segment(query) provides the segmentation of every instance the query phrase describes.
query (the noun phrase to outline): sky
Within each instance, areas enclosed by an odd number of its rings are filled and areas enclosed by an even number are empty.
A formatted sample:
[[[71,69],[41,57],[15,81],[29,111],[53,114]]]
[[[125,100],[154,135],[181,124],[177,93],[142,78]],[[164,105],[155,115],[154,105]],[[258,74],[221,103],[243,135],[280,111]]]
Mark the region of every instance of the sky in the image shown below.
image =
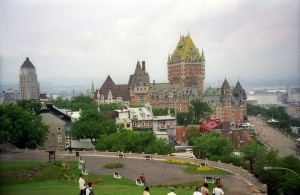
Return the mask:
[[[100,87],[109,74],[116,84],[128,84],[129,76],[134,73],[137,61],[146,61],[146,69],[150,76],[150,81],[161,82],[168,82],[167,69],[167,63],[168,55],[174,51],[181,36],[187,36],[188,32],[199,51],[203,49],[206,60],[206,81],[215,80],[222,81],[226,78],[235,82],[239,80],[261,80],[292,79],[300,81],[300,2],[296,0],[218,0],[82,0],[0,0],[0,85],[8,83],[18,83],[20,68],[27,56],[35,67],[40,82],[60,83],[65,82],[94,82],[96,88]]]

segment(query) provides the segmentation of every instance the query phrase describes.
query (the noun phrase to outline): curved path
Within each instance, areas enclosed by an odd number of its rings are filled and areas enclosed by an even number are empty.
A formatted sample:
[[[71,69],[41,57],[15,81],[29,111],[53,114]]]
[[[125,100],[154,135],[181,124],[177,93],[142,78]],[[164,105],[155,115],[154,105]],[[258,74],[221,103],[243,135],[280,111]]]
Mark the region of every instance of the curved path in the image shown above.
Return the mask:
[[[100,155],[95,152],[80,152],[80,156],[84,158],[87,163],[86,169],[91,173],[99,175],[113,175],[113,171],[118,171],[125,178],[135,180],[141,172],[145,173],[146,182],[149,186],[153,185],[166,184],[178,183],[193,182],[203,180],[203,175],[192,175],[184,173],[185,165],[166,164],[162,160],[158,159],[149,161],[150,160],[144,160],[142,154],[140,159],[126,158],[122,159],[109,155]],[[240,195],[261,194],[253,191],[250,186],[243,181],[238,175],[220,175],[221,180],[226,189],[226,194],[236,195]],[[28,161],[48,162],[48,154],[44,151],[26,151],[20,150],[15,152],[0,154],[0,162],[13,162],[17,161],[21,162]],[[70,154],[65,151],[56,151],[56,159],[59,161],[78,161],[78,157],[74,154]],[[116,169],[112,170],[103,168],[104,165],[108,163],[116,163],[118,162],[124,163],[124,167],[120,169]],[[215,174],[214,177],[218,177]]]

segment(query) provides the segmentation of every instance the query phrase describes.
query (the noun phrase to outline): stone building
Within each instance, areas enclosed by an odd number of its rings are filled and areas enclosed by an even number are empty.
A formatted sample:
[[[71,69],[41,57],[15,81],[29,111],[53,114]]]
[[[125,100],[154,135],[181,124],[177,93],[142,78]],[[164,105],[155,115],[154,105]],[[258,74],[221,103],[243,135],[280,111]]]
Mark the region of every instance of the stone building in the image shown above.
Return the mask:
[[[150,102],[150,96],[149,98],[150,90],[150,84],[149,75],[146,71],[145,61],[142,61],[142,68],[141,66],[139,61],[138,60],[134,74],[130,75],[128,85],[130,96],[130,104],[133,105],[143,105],[148,102]]]
[[[101,89],[92,90],[92,97],[98,104],[111,103],[120,103],[126,105],[128,105],[130,101],[129,89],[127,84],[117,85],[114,82],[111,78],[112,77],[108,76],[103,84],[100,88]],[[94,88],[92,83],[92,89]]]
[[[200,97],[199,91],[197,89],[190,87],[186,87],[180,84],[158,83],[154,83],[150,86],[151,90],[151,94],[148,95],[151,97],[151,102],[150,100],[151,105],[155,108],[173,108],[177,111],[182,112],[187,112],[191,100],[195,99],[199,99]]]
[[[205,67],[205,59],[203,49],[201,55],[193,42],[189,34],[186,37],[182,36],[179,41],[175,50],[168,58],[168,79],[170,84],[180,84],[186,87],[193,87],[200,91],[200,96],[203,97],[204,91]]]
[[[235,87],[231,88],[228,83],[227,79],[225,79],[221,87],[222,88],[208,88],[205,93],[205,101],[210,105],[213,110],[213,114],[210,117],[216,119],[221,122],[227,121],[237,123],[241,123],[246,119],[247,115],[247,110],[246,101],[247,97],[245,91],[242,87],[239,81],[237,83]]]
[[[38,81],[37,78],[36,70],[34,66],[34,65],[30,62],[28,56],[20,68],[19,81],[19,89],[20,99],[30,100],[33,99],[39,99],[40,95],[40,86]]]
[[[66,134],[71,133],[71,117],[67,114],[61,111],[52,104],[46,104],[46,106],[42,108],[39,115],[42,117],[42,121],[47,125],[49,126],[49,132],[46,138],[44,145],[46,147],[50,147],[63,149],[65,148],[66,138]]]

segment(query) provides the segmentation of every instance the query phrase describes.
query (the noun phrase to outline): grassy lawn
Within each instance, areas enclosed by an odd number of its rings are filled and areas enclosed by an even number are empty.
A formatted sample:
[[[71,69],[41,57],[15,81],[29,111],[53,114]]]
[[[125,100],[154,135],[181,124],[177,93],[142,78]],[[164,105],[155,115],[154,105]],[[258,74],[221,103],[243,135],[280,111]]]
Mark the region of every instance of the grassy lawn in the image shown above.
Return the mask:
[[[54,195],[73,195],[79,194],[78,182],[80,171],[77,167],[77,162],[67,163],[63,167],[61,163],[54,164],[34,162],[18,163],[13,162],[9,163],[0,163],[0,180],[1,194],[36,195]],[[95,194],[108,195],[138,195],[142,194],[144,187],[136,186],[133,180],[125,179],[116,179],[110,176],[89,175],[85,177],[86,182],[90,181],[93,183],[93,187]],[[176,193],[182,195],[191,195],[194,190],[194,186],[202,184],[198,183],[179,184],[174,184],[175,190]],[[159,186],[157,187],[150,187],[150,194],[165,195],[169,192],[168,186]],[[215,185],[210,184],[210,192]]]

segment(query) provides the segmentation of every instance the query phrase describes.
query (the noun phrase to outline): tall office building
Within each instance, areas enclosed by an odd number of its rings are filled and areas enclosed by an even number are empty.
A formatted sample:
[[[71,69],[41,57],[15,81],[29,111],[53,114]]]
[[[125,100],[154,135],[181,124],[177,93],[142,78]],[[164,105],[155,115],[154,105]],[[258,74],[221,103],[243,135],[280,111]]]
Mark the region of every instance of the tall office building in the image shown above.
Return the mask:
[[[20,69],[19,81],[19,85],[20,99],[23,100],[23,99],[28,100],[35,99],[39,99],[40,92],[40,88],[39,83],[37,80],[37,77],[36,70],[33,64],[30,62],[28,56],[25,61],[22,65]]]
[[[191,87],[196,88],[200,91],[200,96],[203,97],[204,91],[205,67],[205,59],[203,49],[201,55],[198,49],[193,42],[189,34],[185,37],[183,36],[181,37],[173,54],[168,57],[168,79],[170,84],[180,84],[186,87]]]

